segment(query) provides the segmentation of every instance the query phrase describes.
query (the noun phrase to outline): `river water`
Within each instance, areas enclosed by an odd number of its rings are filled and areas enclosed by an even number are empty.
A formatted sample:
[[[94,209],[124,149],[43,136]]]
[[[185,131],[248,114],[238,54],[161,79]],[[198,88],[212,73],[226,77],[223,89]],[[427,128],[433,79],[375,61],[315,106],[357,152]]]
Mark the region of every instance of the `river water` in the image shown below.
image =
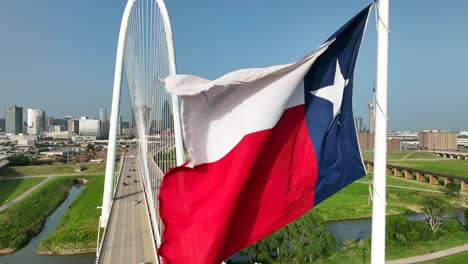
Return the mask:
[[[348,240],[365,239],[369,237],[371,233],[372,218],[364,218],[362,219],[358,219],[344,220],[329,222],[328,227],[329,231],[335,236],[339,247],[343,241]],[[456,210],[452,218],[458,219],[464,225],[468,219],[465,219],[464,210]],[[410,214],[405,216],[410,220],[425,220],[426,218],[424,214]]]
[[[61,217],[70,204],[76,199],[79,194],[86,186],[76,186],[71,189],[66,199],[46,220],[43,230],[35,237],[23,248],[10,255],[0,256],[0,264],[32,264],[30,263],[39,264],[80,264],[87,263],[91,264],[95,262],[95,254],[90,254],[70,256],[40,256],[35,253],[35,251],[38,247],[40,242],[46,237],[53,233],[56,228],[58,222]]]

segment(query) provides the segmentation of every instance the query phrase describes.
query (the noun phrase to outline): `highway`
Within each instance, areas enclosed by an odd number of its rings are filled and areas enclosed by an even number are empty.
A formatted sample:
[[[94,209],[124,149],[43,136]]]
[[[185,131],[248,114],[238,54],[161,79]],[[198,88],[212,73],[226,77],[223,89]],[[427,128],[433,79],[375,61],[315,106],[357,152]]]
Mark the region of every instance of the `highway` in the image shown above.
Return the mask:
[[[111,215],[109,219],[108,228],[104,239],[99,263],[109,263],[115,264],[120,263],[124,264],[157,263],[154,244],[144,197],[143,188],[140,175],[137,169],[136,157],[130,156],[126,156],[123,165],[123,169],[117,187],[112,207]],[[140,201],[136,205],[135,201]]]

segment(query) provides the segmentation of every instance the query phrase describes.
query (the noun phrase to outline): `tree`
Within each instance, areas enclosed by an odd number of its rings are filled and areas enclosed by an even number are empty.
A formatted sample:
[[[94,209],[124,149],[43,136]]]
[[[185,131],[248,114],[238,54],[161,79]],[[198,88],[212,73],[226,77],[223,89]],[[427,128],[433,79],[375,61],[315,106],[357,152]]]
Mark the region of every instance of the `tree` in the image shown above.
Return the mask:
[[[298,219],[272,234],[241,251],[241,253],[253,257],[252,261],[259,262],[263,264],[274,263],[309,263],[321,256],[325,256],[329,255],[336,245],[336,240],[332,233],[328,231],[326,222],[314,211],[310,211]]]
[[[459,197],[460,195],[460,186],[452,182],[452,183],[447,184],[445,187],[445,193],[447,196],[454,197]]]
[[[427,221],[432,230],[435,235],[440,227],[443,221],[444,216],[450,211],[450,205],[446,201],[441,198],[437,196],[428,196],[423,202],[423,210],[426,216]]]

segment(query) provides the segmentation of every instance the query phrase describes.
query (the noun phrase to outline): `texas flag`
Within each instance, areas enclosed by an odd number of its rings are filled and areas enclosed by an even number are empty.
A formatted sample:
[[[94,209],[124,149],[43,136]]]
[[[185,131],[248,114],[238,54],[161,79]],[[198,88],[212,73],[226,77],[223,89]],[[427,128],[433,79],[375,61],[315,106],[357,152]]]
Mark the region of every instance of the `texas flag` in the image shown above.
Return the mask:
[[[352,110],[353,75],[357,56],[364,33],[370,9],[370,5],[354,17],[319,48],[296,63],[259,69],[246,69],[233,72],[212,81],[193,76],[179,75],[167,78],[165,82],[169,92],[182,97],[182,120],[185,146],[190,156],[190,162],[167,172],[162,183],[159,197],[160,205],[159,212],[164,225],[162,236],[163,242],[158,251],[165,263],[218,264],[239,250],[257,241],[292,221],[347,185],[366,174],[359,149]]]

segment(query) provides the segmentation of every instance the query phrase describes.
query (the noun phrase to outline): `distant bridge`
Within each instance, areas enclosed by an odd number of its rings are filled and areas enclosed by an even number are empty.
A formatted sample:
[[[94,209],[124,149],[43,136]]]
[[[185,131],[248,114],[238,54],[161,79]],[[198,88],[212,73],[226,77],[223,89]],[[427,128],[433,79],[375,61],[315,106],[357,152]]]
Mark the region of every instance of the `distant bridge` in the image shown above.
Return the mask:
[[[432,172],[424,170],[387,164],[386,167],[387,171],[387,175],[393,175],[397,177],[403,177],[406,179],[411,179],[416,180],[420,182],[427,182],[436,185],[440,184],[440,181],[443,180],[444,186],[456,182],[454,181],[460,182],[462,192],[463,191],[468,190],[468,175],[466,178],[464,177],[457,176],[440,173]],[[368,171],[373,171],[374,165],[372,161],[368,161],[364,161],[364,162]]]
[[[431,151],[433,154],[441,157],[448,158],[464,160],[468,160],[468,153],[461,152],[443,151]]]

